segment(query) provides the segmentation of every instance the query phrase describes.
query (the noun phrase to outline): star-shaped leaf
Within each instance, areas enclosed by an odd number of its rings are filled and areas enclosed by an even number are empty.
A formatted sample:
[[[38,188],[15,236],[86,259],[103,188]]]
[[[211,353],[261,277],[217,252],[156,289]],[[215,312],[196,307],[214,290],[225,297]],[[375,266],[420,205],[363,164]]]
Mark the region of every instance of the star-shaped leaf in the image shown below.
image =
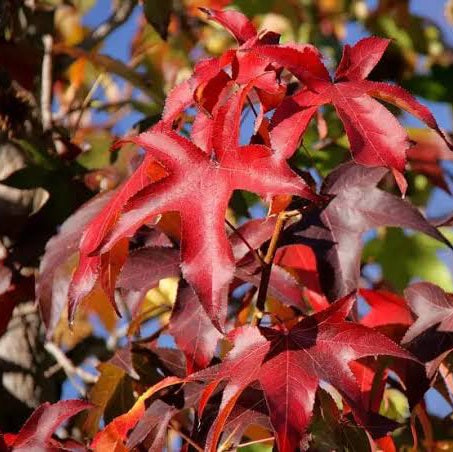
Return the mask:
[[[339,391],[344,399],[352,409],[357,420],[379,436],[385,429],[385,422],[375,413],[370,415],[363,409],[361,391],[349,367],[350,362],[366,356],[388,355],[400,358],[413,359],[411,355],[385,336],[364,326],[345,320],[355,300],[355,296],[347,296],[320,312],[305,318],[288,331],[271,328],[242,327],[229,334],[234,346],[221,365],[191,375],[191,379],[209,382],[200,403],[201,410],[217,385],[223,380],[227,382],[224,392],[219,414],[212,428],[208,450],[214,451],[225,421],[243,390],[255,381],[259,382],[265,396],[279,451],[283,452],[295,450],[310,422],[316,393],[320,380],[327,382]]]
[[[375,98],[392,104],[412,114],[438,133],[449,147],[453,147],[439,127],[433,115],[409,93],[399,86],[369,81],[365,79],[381,58],[389,42],[388,40],[371,37],[360,40],[354,47],[345,46],[342,58],[332,83],[326,70],[306,72],[299,62],[304,55],[303,51],[282,46],[265,46],[252,50],[291,70],[307,86],[294,95],[286,98],[277,109],[272,119],[271,130],[271,142],[273,148],[284,154],[291,151],[298,143],[312,117],[320,106],[331,103],[343,123],[350,143],[352,156],[356,162],[368,166],[383,166],[393,169],[403,193],[407,187],[402,174],[406,161],[406,152],[410,145],[406,132],[395,117],[379,102]]]
[[[292,235],[286,241],[309,245],[316,254],[321,283],[324,293],[332,300],[344,296],[357,288],[360,274],[360,262],[363,245],[362,234],[368,230],[383,226],[393,226],[413,229],[424,233],[449,246],[448,240],[422,216],[420,212],[408,202],[375,187],[387,172],[385,168],[368,168],[350,163],[338,167],[327,177],[321,190],[321,194],[334,196],[325,209],[316,209],[303,217],[299,224],[295,225],[288,231]]]
[[[222,328],[226,313],[226,298],[229,284],[234,272],[234,261],[230,245],[225,231],[224,218],[232,190],[241,189],[257,193],[267,198],[280,194],[294,194],[313,200],[318,200],[303,180],[292,172],[285,160],[273,154],[269,148],[259,145],[240,146],[228,140],[228,148],[220,149],[214,160],[187,139],[168,129],[167,124],[159,123],[150,131],[122,141],[133,142],[144,148],[146,152],[145,163],[137,170],[141,178],[146,178],[146,163],[153,159],[159,161],[168,173],[166,177],[144,188],[124,205],[118,207],[118,199],[126,199],[124,192],[129,190],[127,182],[110,204],[95,218],[85,231],[80,247],[81,261],[95,259],[98,254],[105,255],[123,238],[132,236],[140,226],[153,220],[157,215],[171,211],[179,211],[181,216],[181,232],[182,273],[195,290],[204,308],[216,326]],[[72,296],[70,300],[70,311],[72,314],[80,299],[77,284],[73,284]],[[113,219],[120,216],[117,222],[108,228],[103,215],[104,210]],[[74,279],[83,283],[83,267],[79,266]]]
[[[409,342],[430,328],[436,326],[436,330],[440,332],[453,332],[453,296],[445,292],[439,287],[430,283],[423,282],[413,284],[405,290],[405,296],[413,312],[417,315],[417,319],[414,324],[410,327],[403,339],[404,344]]]

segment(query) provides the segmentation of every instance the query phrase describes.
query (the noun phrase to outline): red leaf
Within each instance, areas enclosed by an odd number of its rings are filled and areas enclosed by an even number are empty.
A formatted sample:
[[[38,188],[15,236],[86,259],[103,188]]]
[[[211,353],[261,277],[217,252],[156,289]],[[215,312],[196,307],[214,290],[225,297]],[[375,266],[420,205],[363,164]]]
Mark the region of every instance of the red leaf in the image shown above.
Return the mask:
[[[376,187],[387,171],[383,168],[368,168],[351,163],[339,166],[328,175],[320,192],[333,198],[324,209],[314,209],[305,215],[300,222],[287,230],[286,244],[302,244],[310,246],[316,255],[317,265],[320,275],[320,280],[323,291],[329,299],[333,300],[357,289],[360,273],[360,262],[363,243],[361,238],[363,233],[370,229],[383,226],[403,227],[420,231],[451,247],[447,239],[423,217],[419,211],[408,202],[381,190]]]
[[[146,291],[156,286],[162,278],[180,276],[180,269],[179,265],[180,261],[179,251],[172,248],[148,247],[132,251],[120,273],[116,286],[129,290],[140,291]]]
[[[296,275],[297,279],[301,282],[304,288],[304,295],[309,301],[313,309],[317,311],[328,307],[328,302],[321,289],[315,254],[310,247],[303,245],[294,245],[281,248],[277,252],[275,258],[275,263],[289,269],[291,273]]]
[[[346,45],[342,60],[337,70],[335,83],[330,82],[327,71],[321,69],[321,60],[314,57],[312,53],[295,48],[289,49],[285,46],[263,46],[259,48],[260,55],[265,55],[293,72],[308,87],[285,100],[276,111],[271,136],[271,141],[278,152],[284,153],[298,143],[317,107],[328,103],[332,103],[344,125],[350,143],[352,156],[357,163],[368,166],[386,166],[402,174],[404,170],[409,143],[406,132],[394,116],[373,97],[389,102],[409,112],[424,122],[441,136],[451,149],[453,148],[441,130],[432,114],[411,95],[402,88],[384,83],[371,82],[364,79],[378,62],[389,41],[376,38],[365,38],[351,48]],[[307,68],[307,55],[317,60],[317,70]],[[401,189],[405,187],[402,179],[399,175],[398,180]]]
[[[414,324],[410,327],[403,339],[403,343],[407,343],[428,329],[437,325],[436,330],[442,332],[449,332],[453,331],[453,296],[445,292],[439,287],[430,283],[414,283],[405,290],[405,296],[413,312],[417,315],[417,319]]]
[[[187,375],[195,371],[206,368],[214,355],[218,340],[222,337],[221,333],[214,327],[192,289],[186,285],[180,284],[178,291],[177,297],[170,321],[169,331],[173,336],[177,345],[184,353],[186,357],[187,369]]]
[[[168,170],[169,176],[143,190],[123,207],[123,213],[110,234],[106,235],[105,221],[96,218],[86,231],[81,246],[82,259],[99,252],[106,253],[120,239],[131,236],[141,225],[148,222],[158,214],[170,211],[179,211],[181,215],[182,231],[182,269],[184,277],[191,283],[207,313],[217,327],[222,328],[226,313],[226,295],[234,270],[234,263],[230,245],[225,233],[224,216],[232,190],[242,189],[257,193],[268,198],[277,194],[295,194],[314,200],[318,199],[304,182],[291,171],[285,160],[276,158],[267,147],[256,145],[228,149],[219,163],[212,161],[210,157],[185,138],[168,129],[165,125],[159,124],[150,131],[126,140],[144,147],[148,155],[158,160]],[[117,209],[118,202],[115,198],[113,207]],[[188,166],[192,170],[187,173]]]
[[[263,219],[253,219],[248,221],[242,225],[235,231],[231,232],[230,239],[234,256],[236,261],[239,261],[250,252],[250,248],[257,249],[264,243],[269,240],[272,236],[278,216],[274,215]]]
[[[259,87],[269,93],[278,93],[280,89],[280,85],[277,80],[274,72],[266,72],[252,79],[244,86],[239,89],[236,94],[231,96],[219,109],[214,122],[212,143],[217,159],[221,161],[224,153],[235,149],[239,146],[239,142],[241,114],[245,103],[252,88]],[[276,155],[277,159],[288,159],[291,155],[284,156]]]
[[[369,37],[361,40],[352,47],[346,44],[343,49],[343,54],[335,74],[335,81],[347,80],[352,81],[362,80],[366,78],[382,57],[391,40],[374,37]]]
[[[51,337],[55,328],[66,305],[68,300],[68,292],[71,275],[64,271],[63,265],[71,255],[77,252],[80,240],[84,229],[94,216],[99,213],[114,193],[112,192],[94,198],[83,206],[63,223],[58,234],[48,241],[46,245],[45,252],[40,264],[39,273],[36,283],[36,298],[38,299],[42,318],[46,327],[47,333],[47,337]]]
[[[112,421],[101,431],[97,433],[90,446],[95,451],[115,450],[117,446],[122,451],[127,450],[124,446],[124,442],[130,430],[134,428],[143,416],[145,412],[145,401],[158,391],[165,388],[176,384],[183,383],[184,380],[176,377],[169,377],[162,380],[157,384],[151,387],[139,397],[132,408],[126,413],[117,417]]]
[[[365,289],[360,289],[359,294],[364,297],[366,301],[371,307],[371,311],[363,317],[360,321],[363,325],[370,327],[387,326],[385,325],[397,324],[405,326],[409,326],[414,322],[409,308],[404,298],[390,292],[383,290],[378,291]]]
[[[256,36],[257,32],[255,27],[251,21],[246,16],[239,12],[234,10],[222,11],[204,8],[199,8],[208,15],[208,18],[217,22],[225,28],[235,37],[239,44],[241,44]]]
[[[191,379],[211,382],[207,387],[208,397],[215,386],[223,380],[227,381],[223,394],[219,415],[212,427],[212,435],[207,448],[214,451],[225,421],[242,391],[256,380],[261,384],[268,406],[272,425],[275,431],[279,452],[294,451],[311,419],[316,390],[320,380],[328,382],[338,390],[353,411],[359,423],[366,426],[370,420],[376,421],[380,419],[377,415],[367,415],[362,404],[362,395],[347,363],[366,356],[385,355],[414,360],[411,355],[389,339],[373,330],[358,324],[344,321],[354,302],[354,297],[348,296],[335,303],[325,310],[304,319],[288,331],[280,331],[275,329],[246,327],[233,331],[230,336],[234,346],[224,361],[218,367],[207,369],[191,376]],[[372,429],[377,434],[381,433],[379,422]]]
[[[304,299],[304,293],[303,286],[287,271],[278,265],[274,265],[271,270],[270,283],[269,281],[268,295],[287,305],[296,307],[303,310],[307,310],[307,304]],[[258,264],[254,259],[247,263],[243,263],[237,266],[235,276],[243,281],[248,282],[259,288],[261,280],[261,270]]]
[[[145,440],[149,451],[159,451],[165,449],[166,436],[168,425],[172,418],[179,410],[165,403],[160,400],[156,400],[148,407],[132,432],[127,442],[128,449],[132,450]]]
[[[51,404],[47,402],[39,406],[32,414],[23,426],[16,437],[12,445],[14,449],[43,450],[53,447],[55,443],[52,439],[52,435],[63,422],[80,412],[91,407],[90,403],[79,400],[66,400]]]
[[[407,154],[411,169],[415,172],[425,175],[429,179],[431,183],[443,189],[448,192],[451,192],[445,179],[444,172],[441,166],[442,160],[453,160],[453,154],[448,147],[443,139],[431,130],[423,130],[417,129],[409,131],[409,137],[417,143],[409,149]]]
[[[328,72],[322,62],[320,53],[314,46],[307,44],[287,44],[283,45],[262,45],[251,51],[266,59],[271,63],[275,63],[288,69],[308,87],[316,93],[326,88],[330,83],[330,77]]]

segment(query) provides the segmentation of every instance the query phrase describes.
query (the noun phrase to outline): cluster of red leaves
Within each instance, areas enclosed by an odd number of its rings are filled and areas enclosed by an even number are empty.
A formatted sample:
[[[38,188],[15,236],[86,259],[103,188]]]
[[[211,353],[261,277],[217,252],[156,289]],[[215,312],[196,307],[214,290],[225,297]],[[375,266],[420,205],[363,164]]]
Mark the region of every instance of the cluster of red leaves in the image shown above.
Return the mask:
[[[381,355],[393,357],[387,367],[394,371],[405,388],[412,407],[420,401],[444,355],[452,349],[452,298],[427,283],[413,285],[406,292],[407,301],[387,292],[361,291],[372,311],[360,321],[351,311],[359,284],[362,233],[379,226],[393,226],[415,229],[449,245],[448,241],[409,203],[376,187],[390,168],[403,194],[406,186],[403,174],[410,142],[398,120],[375,98],[389,102],[421,119],[450,146],[430,112],[401,87],[365,80],[385,51],[388,40],[367,37],[352,47],[347,46],[332,81],[317,49],[309,45],[279,44],[279,36],[271,32],[258,33],[252,23],[238,12],[205,10],[211,19],[228,28],[240,45],[220,56],[199,62],[191,78],[176,87],[168,97],[162,120],[147,132],[120,140],[116,146],[131,142],[145,149],[143,161],[132,176],[115,193],[94,200],[69,219],[47,246],[37,290],[49,337],[64,307],[51,296],[57,285],[69,298],[69,315],[72,320],[79,303],[96,287],[102,288],[118,312],[114,297],[115,288],[133,295],[138,300],[163,277],[182,276],[169,328],[183,356],[183,367],[164,374],[169,376],[143,394],[129,412],[115,419],[95,437],[91,447],[97,450],[128,450],[142,443],[156,451],[162,447],[167,427],[174,414],[190,407],[199,407],[190,436],[213,452],[219,441],[238,442],[248,425],[257,424],[274,431],[279,452],[294,451],[302,441],[311,421],[320,381],[342,397],[341,418],[351,415],[372,437],[379,438],[399,425],[377,414],[388,374],[379,369]],[[291,222],[283,233],[270,278],[268,295],[293,308],[294,317],[265,326],[246,325],[242,315],[250,307],[245,303],[236,317],[227,319],[229,294],[244,281],[260,287],[261,265],[254,250],[265,249],[276,225],[275,215],[263,220],[250,220],[228,237],[224,217],[234,189],[251,191],[274,203],[274,211],[287,207],[287,196],[299,197],[304,216]],[[339,166],[325,180],[319,195],[288,164],[314,114],[325,104],[332,104],[344,125],[354,162]],[[177,245],[156,235],[143,247],[128,251],[128,243],[144,224],[152,228],[160,215],[178,211],[182,227]],[[58,265],[78,248],[81,259],[69,285],[58,280]],[[249,106],[256,112],[255,130],[249,144],[240,143],[241,114]],[[183,407],[169,403],[169,396],[145,405],[159,390],[183,383]],[[211,365],[221,339],[231,348],[219,364]],[[189,108],[196,111],[188,138],[182,119]],[[448,336],[441,348],[428,348],[438,333]],[[300,82],[295,94],[287,95],[291,75]],[[15,447],[22,434],[14,439],[4,437],[6,444]],[[39,426],[38,412],[28,422]],[[39,436],[49,440],[48,429]],[[137,306],[131,305],[128,310],[135,314]],[[418,318],[414,324],[412,311]]]

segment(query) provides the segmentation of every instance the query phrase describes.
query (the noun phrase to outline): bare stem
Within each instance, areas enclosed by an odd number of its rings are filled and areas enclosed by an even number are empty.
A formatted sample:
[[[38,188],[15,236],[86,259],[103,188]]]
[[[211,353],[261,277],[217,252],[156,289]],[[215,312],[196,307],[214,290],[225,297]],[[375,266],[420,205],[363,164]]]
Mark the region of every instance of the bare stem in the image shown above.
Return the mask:
[[[280,212],[278,216],[267,252],[264,259],[259,290],[256,305],[254,316],[252,322],[253,326],[259,325],[262,318],[269,285],[272,267],[273,262],[277,248],[279,239],[288,219],[295,215],[293,212]]]
[[[83,102],[81,106],[74,126],[74,129],[76,132],[82,119],[84,113],[89,104],[90,103],[95,92],[100,83],[101,83],[104,76],[104,73],[100,73],[93,84]]]
[[[51,111],[52,104],[52,55],[53,39],[51,35],[48,34],[43,36],[44,54],[42,64],[41,89],[41,108],[42,124],[44,132],[52,128],[52,109]]]
[[[252,445],[270,441],[272,441],[276,438],[272,437],[267,437],[269,438],[265,438],[257,440],[251,441],[244,443],[239,444],[237,447],[238,448],[246,447]]]
[[[199,452],[203,452],[205,450],[201,447],[177,427],[174,423],[175,422],[170,422],[170,428],[173,430],[183,439],[195,449]]]
[[[258,114],[249,96],[247,96],[247,98],[249,105],[255,116],[256,117],[258,117]]]

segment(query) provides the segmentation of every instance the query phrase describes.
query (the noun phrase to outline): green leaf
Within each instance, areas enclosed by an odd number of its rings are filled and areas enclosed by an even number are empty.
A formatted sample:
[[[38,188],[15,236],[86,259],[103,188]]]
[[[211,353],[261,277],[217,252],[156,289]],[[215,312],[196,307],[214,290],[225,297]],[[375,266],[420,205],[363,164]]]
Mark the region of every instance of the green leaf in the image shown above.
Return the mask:
[[[384,416],[394,420],[398,422],[402,423],[409,418],[410,414],[409,404],[407,398],[403,393],[396,389],[392,388],[385,389],[385,396],[381,403],[379,413]]]
[[[427,75],[417,75],[408,80],[403,83],[404,87],[409,90],[415,95],[418,95],[433,101],[453,103],[453,91],[449,88],[451,81],[453,78],[453,63],[448,66],[433,65],[431,69],[431,73]]]
[[[421,279],[438,285],[448,292],[453,291],[453,283],[451,274],[447,266],[438,255],[439,251],[448,249],[439,242],[423,234],[417,233],[408,234],[399,229],[388,228],[383,236],[370,241],[365,247],[362,260],[367,263],[375,262],[381,265],[383,279],[393,285],[401,293],[413,279]],[[448,230],[441,230],[450,241],[453,237],[453,233]]]
[[[268,445],[258,444],[253,444],[255,445],[251,445],[243,447],[242,446],[239,450],[242,452],[271,452],[273,449],[273,447]]]
[[[28,159],[37,166],[50,170],[58,169],[61,165],[57,160],[52,158],[46,151],[34,144],[22,139],[14,140],[12,141],[21,148],[25,153]]]
[[[86,137],[86,140],[89,145],[90,150],[82,153],[77,159],[77,162],[85,168],[90,170],[103,168],[110,165],[113,154],[110,152],[110,148],[112,141],[112,137],[106,130],[99,130],[92,133]]]

